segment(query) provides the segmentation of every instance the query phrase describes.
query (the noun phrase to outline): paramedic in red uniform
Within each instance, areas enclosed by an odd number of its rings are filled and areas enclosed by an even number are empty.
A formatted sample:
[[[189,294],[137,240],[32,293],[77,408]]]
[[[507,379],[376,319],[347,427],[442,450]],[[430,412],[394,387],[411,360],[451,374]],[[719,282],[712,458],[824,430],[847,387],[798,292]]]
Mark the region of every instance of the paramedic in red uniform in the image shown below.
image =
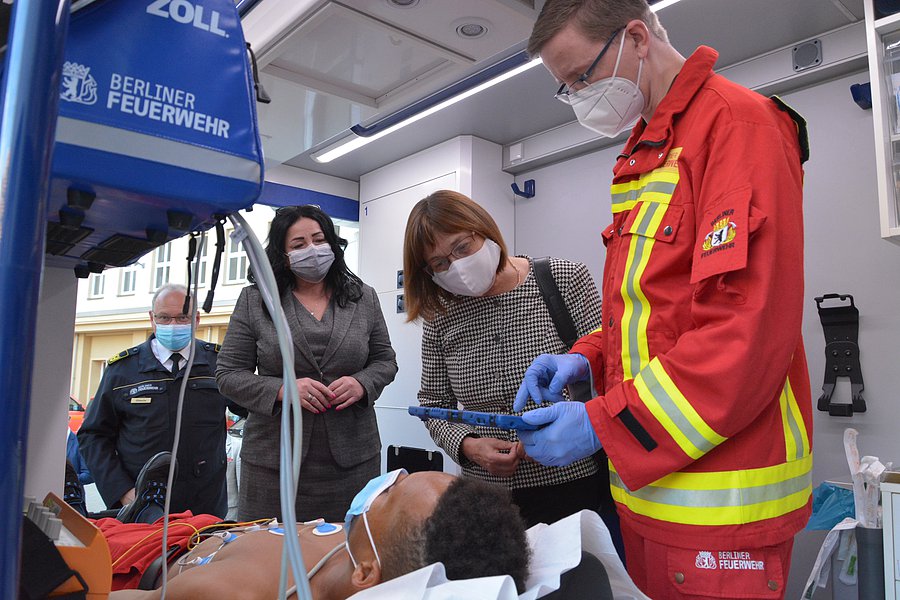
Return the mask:
[[[521,411],[529,400],[555,403],[524,414],[527,421],[548,426],[520,434],[527,454],[545,465],[564,465],[604,448],[609,457],[612,493],[620,512],[628,569],[638,586],[654,600],[673,598],[781,598],[784,593],[794,535],[810,517],[812,418],[808,375],[801,335],[803,291],[802,164],[808,153],[804,120],[779,100],[762,97],[713,73],[717,52],[701,45],[687,60],[673,48],[646,0],[546,0],[528,44],[561,85],[556,97],[572,106],[580,123],[610,138],[634,126],[614,168],[611,190],[612,223],[601,235],[606,246],[602,327],[578,341],[569,355],[540,355],[525,374],[514,408]],[[585,404],[561,401],[564,384],[584,378],[593,382],[595,397]]]

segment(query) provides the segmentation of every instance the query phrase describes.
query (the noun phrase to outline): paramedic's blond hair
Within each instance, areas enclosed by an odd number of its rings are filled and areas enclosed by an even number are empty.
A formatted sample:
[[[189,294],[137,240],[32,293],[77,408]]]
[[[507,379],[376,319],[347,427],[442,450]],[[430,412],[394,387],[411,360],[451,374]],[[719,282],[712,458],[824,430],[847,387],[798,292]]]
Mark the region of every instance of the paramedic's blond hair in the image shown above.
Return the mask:
[[[528,43],[527,52],[532,56],[538,56],[543,46],[573,19],[580,29],[589,39],[601,42],[607,40],[613,32],[635,19],[644,21],[651,33],[664,42],[668,43],[667,33],[645,0],[547,0],[534,26]]]

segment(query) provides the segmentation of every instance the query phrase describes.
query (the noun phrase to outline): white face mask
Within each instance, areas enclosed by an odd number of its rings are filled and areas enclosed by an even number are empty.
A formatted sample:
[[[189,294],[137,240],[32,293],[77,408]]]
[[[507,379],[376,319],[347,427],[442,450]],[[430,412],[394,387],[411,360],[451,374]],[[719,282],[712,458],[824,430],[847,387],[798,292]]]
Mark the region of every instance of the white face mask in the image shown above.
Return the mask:
[[[324,279],[334,261],[334,254],[329,244],[326,242],[318,245],[310,245],[304,248],[291,251],[287,255],[292,272],[303,280],[313,283],[318,283]]]
[[[355,569],[358,564],[350,549],[350,525],[354,517],[362,515],[368,538],[374,553],[377,563],[381,565],[378,553],[366,515],[376,498],[395,483],[401,474],[407,474],[407,469],[399,469],[381,475],[370,480],[364,487],[352,500],[345,517],[345,533],[347,537],[346,546],[347,550]]]
[[[494,241],[486,238],[481,249],[469,256],[454,260],[447,271],[433,274],[432,279],[437,285],[454,294],[465,296],[480,296],[487,292],[494,283],[501,253],[500,248]]]
[[[607,137],[614,137],[633,126],[641,114],[645,101],[639,86],[644,59],[640,59],[637,83],[624,78],[616,77],[625,41],[625,31],[618,53],[612,77],[603,79],[590,84],[580,90],[570,93],[566,100],[572,107],[579,122],[583,126]]]

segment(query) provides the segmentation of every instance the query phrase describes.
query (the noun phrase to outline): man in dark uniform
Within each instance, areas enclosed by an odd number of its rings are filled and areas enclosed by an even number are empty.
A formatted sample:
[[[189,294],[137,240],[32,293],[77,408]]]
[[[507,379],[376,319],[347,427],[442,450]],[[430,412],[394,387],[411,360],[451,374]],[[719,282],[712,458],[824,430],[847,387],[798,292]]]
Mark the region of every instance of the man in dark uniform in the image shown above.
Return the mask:
[[[184,399],[176,476],[173,487],[169,491],[171,512],[190,510],[195,514],[207,513],[224,517],[227,511],[225,438],[226,434],[226,398],[219,393],[215,379],[218,345],[192,339],[190,317],[183,312],[186,293],[184,286],[165,284],[154,295],[150,314],[154,334],[144,343],[121,352],[110,358],[94,399],[88,406],[78,438],[82,454],[95,478],[99,491],[108,507],[126,506],[135,501],[135,488],[139,473],[147,461],[162,451],[171,450],[174,438],[178,400],[191,343],[195,354]]]

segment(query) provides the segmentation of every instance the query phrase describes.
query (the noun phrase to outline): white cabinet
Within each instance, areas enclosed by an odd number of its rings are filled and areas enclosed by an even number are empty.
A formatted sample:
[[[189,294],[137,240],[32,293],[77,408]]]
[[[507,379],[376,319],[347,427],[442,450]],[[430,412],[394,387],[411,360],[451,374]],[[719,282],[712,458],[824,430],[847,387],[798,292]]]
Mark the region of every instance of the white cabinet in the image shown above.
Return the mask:
[[[875,12],[874,0],[864,0],[875,141],[877,186],[880,211],[881,237],[900,244],[900,109],[900,39],[900,13],[884,17]]]
[[[900,557],[900,483],[896,483],[896,474],[892,473],[882,485],[883,527],[885,586],[885,600],[900,600]]]
[[[362,201],[360,207],[360,271],[365,282],[374,287],[379,294],[394,291],[402,293],[397,281],[398,272],[403,268],[402,248],[406,223],[409,213],[416,203],[435,191],[443,189],[456,189],[456,171],[443,175],[368,201]]]

